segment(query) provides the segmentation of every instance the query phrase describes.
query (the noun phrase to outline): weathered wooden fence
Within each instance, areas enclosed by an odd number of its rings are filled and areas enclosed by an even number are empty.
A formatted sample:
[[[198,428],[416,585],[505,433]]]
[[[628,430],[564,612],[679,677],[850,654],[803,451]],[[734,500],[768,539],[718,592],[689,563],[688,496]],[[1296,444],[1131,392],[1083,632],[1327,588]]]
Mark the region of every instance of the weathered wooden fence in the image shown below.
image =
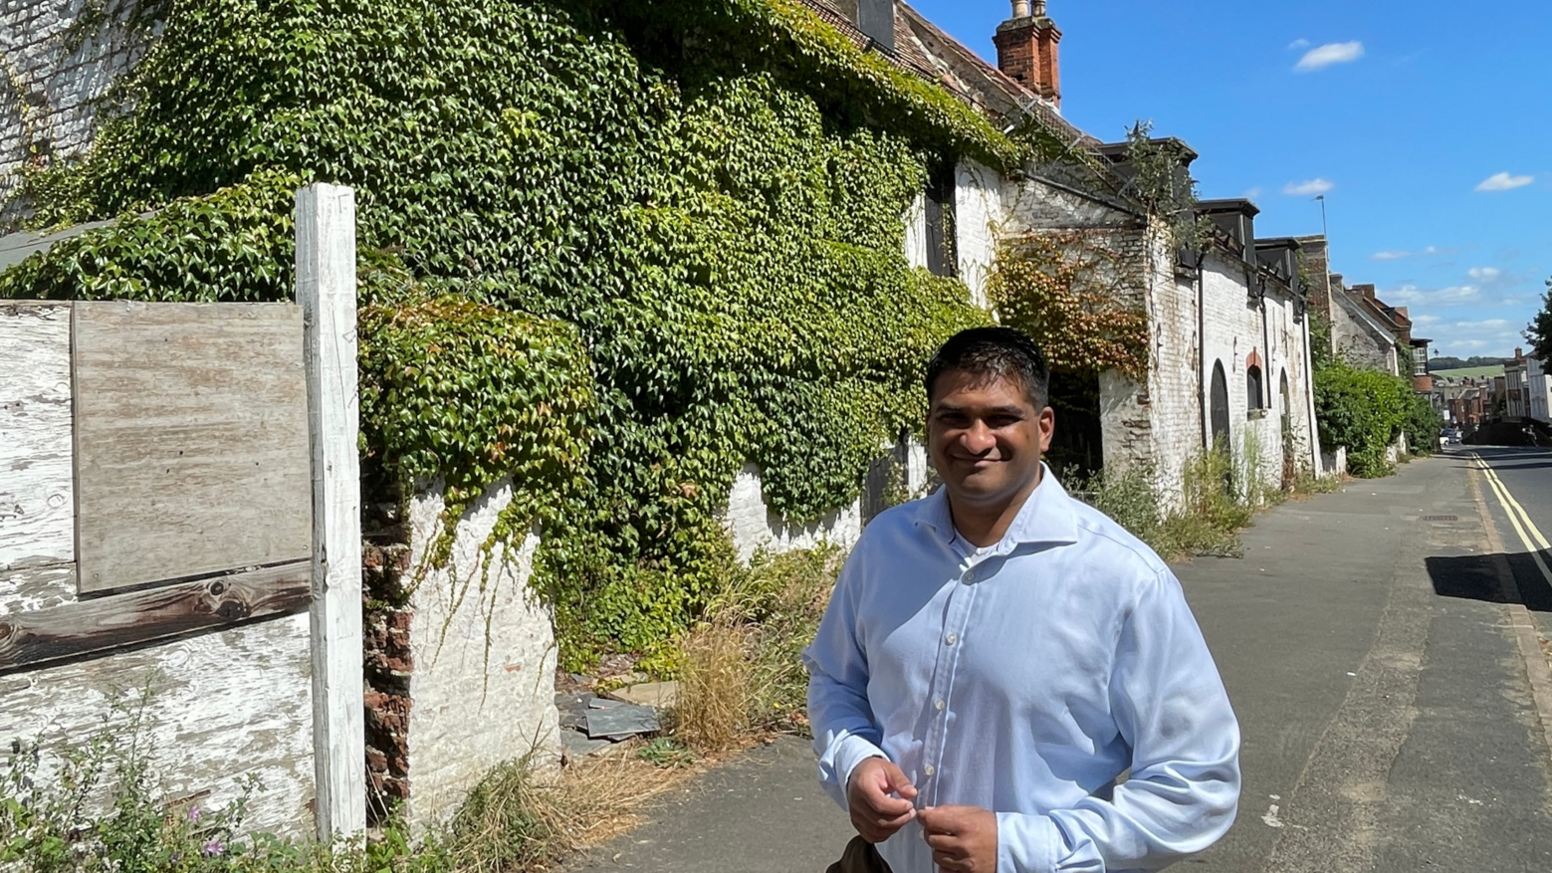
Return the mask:
[[[269,788],[254,806],[254,825],[287,832],[312,824],[323,834],[359,831],[364,825],[354,208],[351,189],[317,184],[297,194],[297,298],[294,304],[191,304],[124,301],[0,303],[0,738],[41,736],[50,741],[78,740],[99,725],[115,688],[139,686],[155,673],[149,729],[164,776],[177,794],[221,799],[239,774],[256,773]]]

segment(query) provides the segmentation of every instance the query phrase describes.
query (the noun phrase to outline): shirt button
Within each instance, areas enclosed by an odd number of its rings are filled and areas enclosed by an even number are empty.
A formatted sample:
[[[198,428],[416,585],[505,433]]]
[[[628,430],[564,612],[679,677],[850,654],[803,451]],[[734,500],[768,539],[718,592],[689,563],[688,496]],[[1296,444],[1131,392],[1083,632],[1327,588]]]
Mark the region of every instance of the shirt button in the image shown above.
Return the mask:
[[[951,646],[956,644],[958,640],[958,635],[955,633],[949,633],[945,639],[945,643]]]
[[[946,705],[944,700],[940,698],[934,701],[934,705],[935,709],[939,711],[943,711]]]
[[[935,775],[935,767],[930,764],[926,764],[923,769],[924,774],[929,777]]]
[[[974,570],[966,570],[962,577],[963,581],[967,584],[973,582],[975,577]]]

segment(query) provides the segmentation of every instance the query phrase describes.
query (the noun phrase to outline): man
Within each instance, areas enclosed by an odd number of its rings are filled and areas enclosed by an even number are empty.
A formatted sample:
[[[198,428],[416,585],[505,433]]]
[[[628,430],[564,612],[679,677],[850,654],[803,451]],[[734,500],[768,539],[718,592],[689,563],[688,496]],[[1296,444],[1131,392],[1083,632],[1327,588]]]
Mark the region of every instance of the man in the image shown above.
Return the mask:
[[[1238,727],[1216,669],[1175,577],[1151,550],[1105,516],[1068,496],[1041,461],[1055,428],[1045,360],[1031,339],[1009,328],[981,328],[958,333],[939,350],[927,369],[929,449],[944,486],[931,496],[887,511],[871,522],[845,566],[805,663],[810,671],[809,710],[824,786],[849,812],[858,835],[831,873],[889,870],[900,873],[1037,873],[1154,870],[1213,843],[1233,822],[1239,790]]]

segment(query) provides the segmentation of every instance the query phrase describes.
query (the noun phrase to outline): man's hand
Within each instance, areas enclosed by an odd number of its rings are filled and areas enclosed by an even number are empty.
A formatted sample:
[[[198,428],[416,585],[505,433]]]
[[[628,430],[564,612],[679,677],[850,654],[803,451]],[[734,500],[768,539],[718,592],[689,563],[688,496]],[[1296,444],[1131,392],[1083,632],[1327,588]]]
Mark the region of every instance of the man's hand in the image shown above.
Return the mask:
[[[996,873],[998,853],[998,826],[995,812],[968,806],[925,807],[918,813],[927,844],[932,850],[933,861],[944,873]]]
[[[916,813],[912,800],[918,792],[897,765],[883,758],[873,757],[865,760],[856,766],[850,777],[847,788],[847,798],[852,824],[863,839],[871,843],[883,842],[915,817]]]

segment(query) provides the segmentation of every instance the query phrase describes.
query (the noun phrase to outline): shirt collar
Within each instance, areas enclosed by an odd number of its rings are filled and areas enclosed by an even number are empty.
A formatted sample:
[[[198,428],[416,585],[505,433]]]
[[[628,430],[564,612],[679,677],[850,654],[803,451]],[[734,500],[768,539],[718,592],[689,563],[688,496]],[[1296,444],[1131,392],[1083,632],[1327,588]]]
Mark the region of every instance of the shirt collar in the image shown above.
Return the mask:
[[[1077,543],[1077,518],[1072,499],[1043,461],[1041,481],[1025,501],[1003,538],[995,546],[996,554],[1007,554],[1020,544],[1067,545]],[[932,528],[947,542],[951,543],[959,536],[952,523],[946,488],[941,487],[921,501],[914,520],[916,524]]]

